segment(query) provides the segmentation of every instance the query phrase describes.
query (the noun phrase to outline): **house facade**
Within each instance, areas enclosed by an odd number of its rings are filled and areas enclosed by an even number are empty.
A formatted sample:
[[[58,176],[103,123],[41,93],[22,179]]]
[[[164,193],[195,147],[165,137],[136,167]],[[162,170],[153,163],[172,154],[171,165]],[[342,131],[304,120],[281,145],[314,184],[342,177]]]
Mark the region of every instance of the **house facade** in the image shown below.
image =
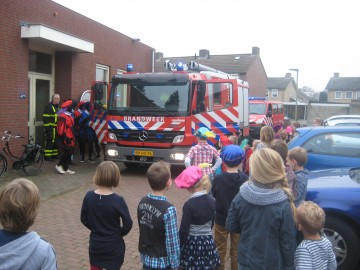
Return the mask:
[[[285,77],[269,77],[267,80],[267,96],[269,100],[288,102],[295,101],[296,99],[296,84],[290,73],[286,73]]]
[[[109,81],[113,75],[125,70],[128,63],[133,63],[137,72],[151,72],[153,68],[154,56],[154,49],[142,43],[137,39],[129,37],[54,2],[49,0],[37,0],[29,1],[14,0],[10,1],[2,1],[0,12],[1,37],[0,46],[1,69],[0,76],[1,81],[0,90],[1,97],[0,102],[0,134],[9,129],[14,134],[20,134],[25,137],[30,136],[41,138],[43,132],[42,114],[45,107],[50,101],[52,94],[59,93],[62,101],[70,98],[78,100],[83,92],[90,88],[92,82],[96,80]]]
[[[340,77],[340,73],[334,73],[334,76],[330,78],[328,83],[325,89],[326,89],[328,96],[328,102],[343,103],[350,103],[354,100],[360,100],[360,77]]]
[[[216,55],[211,55],[209,50],[204,50],[206,49],[199,50],[199,55],[178,57],[164,57],[163,53],[157,52],[155,58],[155,71],[165,71],[164,64],[167,60],[174,64],[181,62],[186,64],[193,60],[198,63],[229,74],[235,77],[248,82],[249,84],[249,96],[266,96],[266,86],[267,76],[260,57],[260,50],[257,46],[252,48],[252,53],[242,54]]]

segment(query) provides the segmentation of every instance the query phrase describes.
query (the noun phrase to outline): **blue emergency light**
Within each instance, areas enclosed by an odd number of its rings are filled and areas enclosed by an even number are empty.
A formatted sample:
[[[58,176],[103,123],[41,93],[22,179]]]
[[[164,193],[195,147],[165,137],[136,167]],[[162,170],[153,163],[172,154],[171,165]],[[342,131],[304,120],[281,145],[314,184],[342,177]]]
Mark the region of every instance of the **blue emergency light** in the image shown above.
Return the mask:
[[[127,72],[133,72],[134,69],[133,64],[127,64]]]
[[[178,62],[176,65],[176,70],[179,71],[183,71],[184,69],[184,64],[182,62]]]
[[[158,139],[162,139],[166,136],[162,133],[158,133],[154,136]]]
[[[267,100],[267,97],[261,97],[251,96],[250,95],[249,100]]]

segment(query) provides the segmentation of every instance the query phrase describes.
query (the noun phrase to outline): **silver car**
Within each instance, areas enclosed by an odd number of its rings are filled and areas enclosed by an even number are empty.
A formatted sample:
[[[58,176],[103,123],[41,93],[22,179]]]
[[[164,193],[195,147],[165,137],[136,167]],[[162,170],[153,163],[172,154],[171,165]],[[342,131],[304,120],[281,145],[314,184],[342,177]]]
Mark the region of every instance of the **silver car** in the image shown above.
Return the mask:
[[[324,121],[324,125],[327,126],[360,126],[360,115],[337,115],[329,118]]]

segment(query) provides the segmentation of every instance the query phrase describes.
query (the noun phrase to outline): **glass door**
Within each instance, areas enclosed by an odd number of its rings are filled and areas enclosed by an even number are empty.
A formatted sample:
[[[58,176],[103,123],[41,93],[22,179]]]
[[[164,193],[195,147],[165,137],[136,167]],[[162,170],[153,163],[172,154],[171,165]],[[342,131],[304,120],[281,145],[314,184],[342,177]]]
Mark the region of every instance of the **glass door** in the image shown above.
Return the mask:
[[[29,102],[28,106],[29,114],[28,112],[29,118],[28,124],[29,130],[29,135],[37,140],[39,140],[40,144],[44,145],[44,140],[43,117],[42,119],[43,112],[47,104],[51,101],[51,97],[54,93],[54,81],[52,76],[33,74],[29,73],[28,77],[29,79]]]

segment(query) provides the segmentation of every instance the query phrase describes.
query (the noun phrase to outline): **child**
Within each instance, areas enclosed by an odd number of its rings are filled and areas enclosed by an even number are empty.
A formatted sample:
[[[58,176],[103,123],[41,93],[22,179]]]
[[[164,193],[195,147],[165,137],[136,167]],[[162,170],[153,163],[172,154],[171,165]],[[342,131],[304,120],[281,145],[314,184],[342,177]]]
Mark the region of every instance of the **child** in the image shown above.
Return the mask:
[[[212,229],[214,221],[215,211],[215,200],[207,194],[210,189],[210,183],[208,175],[203,176],[201,168],[197,166],[190,166],[183,171],[175,180],[175,184],[180,188],[186,188],[191,194],[190,198],[185,203],[183,207],[183,213],[179,233],[180,237],[181,255],[181,268],[184,269],[200,270],[207,269],[216,269],[220,264],[220,259],[218,255],[212,234]]]
[[[223,136],[225,135],[221,136],[220,137],[218,144],[219,148],[218,153],[221,154],[222,149],[227,146],[233,144],[238,144],[233,142],[237,142],[237,138],[236,137],[231,135],[232,136]],[[215,175],[219,175],[220,174],[224,171],[225,171],[225,167],[223,163],[219,166],[215,173]]]
[[[221,158],[226,170],[219,175],[215,176],[212,187],[212,194],[215,199],[216,212],[215,219],[215,243],[219,253],[221,264],[218,270],[224,270],[225,266],[225,258],[226,256],[229,233],[225,228],[225,224],[229,208],[233,199],[239,191],[240,186],[248,179],[248,176],[241,172],[239,172],[239,168],[244,157],[244,152],[238,145],[229,145],[224,148],[220,155]],[[230,248],[231,270],[238,270],[237,259],[237,248],[240,237],[239,233],[230,232]]]
[[[308,177],[309,171],[303,168],[307,161],[307,153],[305,149],[300,147],[296,147],[294,148],[289,150],[287,160],[288,165],[290,165],[295,173],[296,178],[295,185],[296,194],[295,199],[295,206],[297,207],[299,206],[301,202],[305,200],[306,193],[307,191]]]
[[[0,192],[0,222],[4,228],[0,230],[0,269],[5,270],[10,270],[17,269],[21,270],[30,269],[57,270],[57,265],[55,251],[51,244],[44,240],[35,232],[29,232],[28,230],[33,224],[38,212],[40,204],[40,197],[38,188],[34,183],[24,178],[18,178],[3,186]]]
[[[244,158],[242,162],[242,172],[246,174],[248,176],[250,171],[249,168],[249,163],[250,157],[253,152],[254,146],[253,148],[254,140],[253,141],[252,137],[249,136],[244,139],[243,140],[240,147],[245,151]],[[256,141],[260,142],[259,140]]]
[[[113,161],[103,161],[97,168],[93,180],[95,184],[99,187],[93,191],[88,191],[84,198],[81,211],[81,223],[90,230],[89,253],[91,270],[111,269],[116,270],[120,269],[124,261],[125,251],[125,245],[123,237],[128,234],[132,227],[133,223],[126,203],[123,197],[118,195],[113,192],[113,187],[118,187],[120,179],[120,172],[118,167]]]
[[[197,166],[204,163],[211,164],[213,163],[213,160],[215,160],[215,163],[213,167],[207,166],[202,166],[203,175],[209,175],[211,181],[213,178],[213,176],[217,169],[217,168],[221,166],[221,159],[217,150],[212,146],[207,143],[207,138],[215,138],[215,134],[206,128],[202,127],[197,130],[195,134],[197,138],[198,144],[191,147],[186,156],[185,161],[185,166],[188,167],[192,165]]]
[[[320,230],[323,228],[325,220],[325,214],[322,208],[317,205],[317,204],[310,201],[304,201],[297,209],[297,217],[298,229],[304,234],[304,239],[297,248],[295,254],[295,263],[296,269],[305,269],[328,270],[335,270],[337,267],[336,259],[332,247],[332,245],[328,239],[320,235]]]
[[[262,148],[266,147],[270,147],[270,146],[274,139],[275,134],[273,128],[270,126],[263,126],[260,130],[260,140],[261,142],[256,146],[256,150]]]
[[[165,194],[172,184],[170,168],[169,164],[162,161],[151,164],[146,173],[152,192],[142,198],[138,206],[137,212],[140,236],[139,237],[139,251],[144,270],[157,269],[175,269],[179,267],[180,263],[180,246],[177,225],[177,217],[176,208],[166,200]]]
[[[264,148],[254,151],[250,159],[250,166],[251,170],[250,179],[241,186],[239,192],[233,200],[231,204],[226,222],[226,229],[231,232],[235,232],[241,235],[238,248],[238,261],[239,269],[294,269],[294,254],[296,245],[294,236],[295,218],[295,208],[293,202],[291,191],[288,187],[283,162],[279,154],[273,150],[268,148]]]
[[[296,189],[295,185],[296,181],[296,177],[292,167],[287,164],[288,147],[285,141],[281,140],[276,140],[271,144],[270,148],[279,153],[284,163],[286,175],[288,183],[289,186],[292,191],[292,194],[295,200],[296,197]]]

